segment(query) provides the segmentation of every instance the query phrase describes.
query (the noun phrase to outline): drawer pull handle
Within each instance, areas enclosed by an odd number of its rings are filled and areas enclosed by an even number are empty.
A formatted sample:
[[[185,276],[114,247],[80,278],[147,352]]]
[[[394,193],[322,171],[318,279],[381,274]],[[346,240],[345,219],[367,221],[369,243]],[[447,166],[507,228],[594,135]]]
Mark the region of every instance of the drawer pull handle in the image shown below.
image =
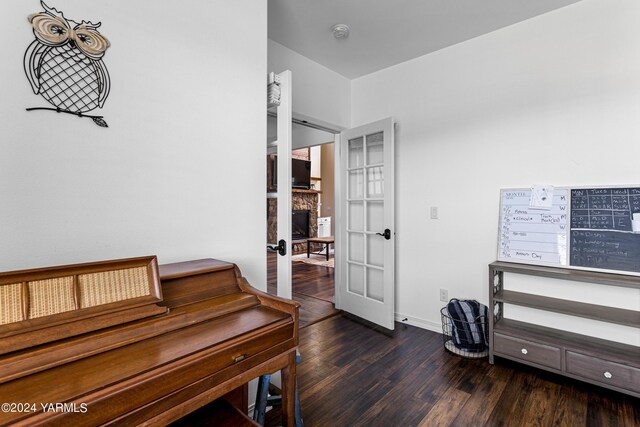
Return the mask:
[[[245,359],[246,355],[244,354],[240,354],[242,355],[238,355],[233,358],[235,364]]]
[[[526,348],[522,348],[521,350],[522,354],[526,355],[527,353],[528,355],[528,350]]]
[[[608,379],[611,379],[612,378],[612,374],[608,371],[604,372],[604,377]]]

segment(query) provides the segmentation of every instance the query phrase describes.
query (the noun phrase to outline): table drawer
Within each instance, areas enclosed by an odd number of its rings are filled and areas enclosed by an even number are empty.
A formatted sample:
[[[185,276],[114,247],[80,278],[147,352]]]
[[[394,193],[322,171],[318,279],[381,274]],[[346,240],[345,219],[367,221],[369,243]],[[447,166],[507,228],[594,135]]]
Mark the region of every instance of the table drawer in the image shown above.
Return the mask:
[[[567,351],[566,356],[566,372],[575,375],[597,381],[603,384],[613,386],[640,393],[640,369],[633,367],[578,353]]]
[[[495,333],[494,336],[494,352],[498,355],[502,354],[508,356],[528,362],[552,368],[557,370],[561,370],[561,350],[557,347],[546,345]]]

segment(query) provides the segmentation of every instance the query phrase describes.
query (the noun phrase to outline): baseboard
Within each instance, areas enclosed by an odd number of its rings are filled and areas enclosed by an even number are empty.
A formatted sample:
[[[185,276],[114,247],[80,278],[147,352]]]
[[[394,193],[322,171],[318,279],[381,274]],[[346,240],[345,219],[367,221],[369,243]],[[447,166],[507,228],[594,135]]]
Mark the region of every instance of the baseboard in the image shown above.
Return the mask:
[[[414,317],[407,315],[396,313],[395,316],[395,321],[406,324],[439,333],[442,333],[442,327],[441,323],[438,323]]]
[[[432,331],[438,333],[442,334],[442,324],[398,313],[395,313],[395,321],[401,323]],[[392,336],[393,332],[366,320],[346,312],[342,312],[343,316],[362,324],[378,331],[390,336]]]
[[[369,328],[388,336],[393,336],[393,331],[365,319],[347,312],[343,312],[342,315],[347,318],[348,318],[357,323],[359,323]]]

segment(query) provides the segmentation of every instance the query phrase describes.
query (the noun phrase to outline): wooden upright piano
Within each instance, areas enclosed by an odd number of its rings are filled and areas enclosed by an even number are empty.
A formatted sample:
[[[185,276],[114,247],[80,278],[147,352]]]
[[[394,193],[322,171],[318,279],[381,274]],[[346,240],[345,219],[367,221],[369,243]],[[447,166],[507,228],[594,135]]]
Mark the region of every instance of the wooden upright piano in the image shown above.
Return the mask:
[[[234,264],[208,259],[158,266],[155,256],[4,273],[0,276],[0,424],[82,426],[105,425],[166,425],[219,398],[233,396],[235,404],[247,409],[247,382],[261,375],[278,371],[282,372],[283,424],[293,426],[296,348],[298,344],[298,303],[263,293],[251,287]]]

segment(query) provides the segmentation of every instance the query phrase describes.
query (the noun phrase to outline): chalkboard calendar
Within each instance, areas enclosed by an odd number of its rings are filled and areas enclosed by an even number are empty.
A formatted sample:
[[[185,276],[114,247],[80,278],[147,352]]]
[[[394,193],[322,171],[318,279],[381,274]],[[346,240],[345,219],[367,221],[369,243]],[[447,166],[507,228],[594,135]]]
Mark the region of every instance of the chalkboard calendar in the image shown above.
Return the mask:
[[[634,272],[640,272],[640,233],[634,233],[633,214],[640,215],[640,188],[596,188],[592,189],[571,189],[571,196],[570,265],[574,266]]]
[[[640,275],[640,187],[612,187],[608,188],[555,188],[551,209],[534,209],[529,206],[531,189],[515,189],[501,190],[500,220],[498,246],[498,260],[552,266],[623,272]]]

